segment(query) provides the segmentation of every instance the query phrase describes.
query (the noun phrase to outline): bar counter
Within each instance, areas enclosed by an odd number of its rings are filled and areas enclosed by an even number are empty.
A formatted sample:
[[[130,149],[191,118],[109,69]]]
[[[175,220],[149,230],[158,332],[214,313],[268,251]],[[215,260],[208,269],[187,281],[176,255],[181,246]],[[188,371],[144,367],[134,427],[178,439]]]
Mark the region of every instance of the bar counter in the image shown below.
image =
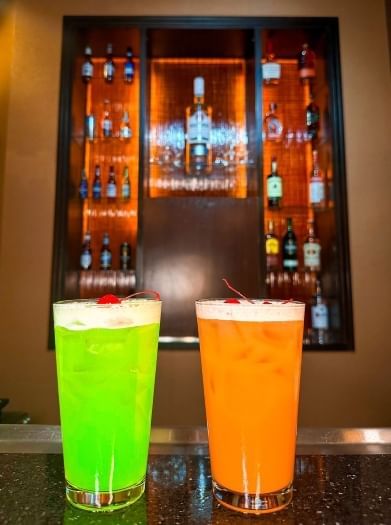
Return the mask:
[[[26,524],[145,525],[244,525],[252,523],[310,525],[332,524],[349,525],[385,525],[391,523],[391,429],[300,429],[298,438],[293,502],[283,511],[258,517],[245,516],[229,511],[217,504],[212,495],[206,430],[202,428],[154,428],[152,432],[146,492],[144,496],[130,508],[107,515],[86,512],[70,507],[65,500],[64,475],[62,458],[60,429],[56,426],[26,425],[0,425],[0,521],[1,525]]]

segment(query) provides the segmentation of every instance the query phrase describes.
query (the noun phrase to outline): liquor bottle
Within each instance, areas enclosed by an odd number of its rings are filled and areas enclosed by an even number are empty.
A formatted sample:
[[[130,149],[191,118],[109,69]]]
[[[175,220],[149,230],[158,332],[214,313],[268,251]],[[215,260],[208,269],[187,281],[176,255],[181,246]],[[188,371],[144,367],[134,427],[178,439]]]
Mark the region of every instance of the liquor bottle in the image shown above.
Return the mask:
[[[313,50],[309,46],[307,42],[302,45],[302,49],[299,53],[298,58],[298,63],[299,77],[303,83],[307,83],[311,81],[316,75],[315,66],[316,56]]]
[[[87,231],[84,236],[81,253],[80,258],[80,268],[83,270],[90,270],[92,267],[92,259],[91,240],[91,236],[90,232]]]
[[[112,253],[110,247],[110,242],[109,235],[108,233],[104,233],[102,241],[102,246],[100,254],[100,269],[103,270],[110,270],[112,265]]]
[[[269,85],[278,85],[281,75],[281,66],[275,59],[275,55],[272,49],[271,41],[268,41],[266,47],[266,61],[262,65],[262,75],[264,84]]]
[[[122,180],[121,195],[124,200],[129,200],[131,195],[131,187],[129,175],[129,170],[127,165],[123,167]]]
[[[132,83],[134,78],[135,69],[135,65],[133,59],[133,55],[132,48],[128,46],[126,53],[126,60],[124,66],[124,81],[127,83]]]
[[[278,268],[279,264],[280,244],[279,240],[275,233],[274,228],[274,224],[273,220],[269,220],[268,225],[268,230],[265,236],[266,263],[267,269],[269,271]]]
[[[309,200],[311,205],[315,208],[320,208],[324,207],[325,203],[325,184],[324,175],[323,171],[319,168],[318,154],[317,150],[313,150],[312,154],[313,158],[313,165],[310,176],[309,189]]]
[[[88,197],[88,181],[84,167],[81,171],[81,174],[79,186],[79,195],[82,200],[87,199]]]
[[[283,244],[282,248],[283,258],[283,266],[284,270],[291,271],[296,271],[298,267],[298,258],[297,241],[296,236],[293,230],[292,218],[288,217],[287,220],[287,230],[283,238]]]
[[[84,61],[82,65],[81,72],[82,79],[85,83],[89,83],[92,80],[94,67],[92,61],[92,52],[91,47],[87,46],[86,47],[84,53],[85,60]]]
[[[121,121],[120,128],[120,138],[126,140],[131,138],[132,136],[132,131],[130,127],[129,120],[129,115],[127,111],[124,111],[123,114]]]
[[[117,195],[117,188],[114,169],[114,166],[110,166],[108,180],[106,188],[106,194],[107,198],[111,199],[115,199]]]
[[[102,122],[102,133],[104,138],[108,138],[112,137],[113,133],[113,123],[110,111],[110,102],[106,99],[105,98],[104,105],[104,110]]]
[[[281,201],[283,193],[282,179],[277,170],[277,162],[276,157],[272,157],[271,164],[271,172],[267,178],[267,188],[268,208],[279,208],[281,204]]]
[[[310,140],[315,140],[318,138],[318,134],[320,125],[320,111],[318,105],[314,101],[313,97],[311,95],[311,100],[309,104],[306,108],[306,122],[307,132]]]
[[[323,344],[327,342],[328,337],[329,321],[329,316],[328,307],[323,297],[321,284],[319,279],[316,282],[316,291],[312,301],[311,312],[312,338],[313,343]]]
[[[315,229],[313,220],[308,221],[308,232],[307,237],[303,245],[304,263],[304,267],[310,271],[319,272],[321,267],[321,247],[320,242],[315,233]]]
[[[102,195],[101,171],[99,165],[96,165],[95,168],[93,184],[92,189],[93,199],[96,200],[100,200]]]
[[[204,77],[196,77],[193,84],[194,90],[194,97],[193,104],[186,109],[186,129],[187,131],[185,152],[186,170],[187,174],[196,175],[209,173],[211,169],[212,159],[212,153],[210,141],[211,136],[212,114],[211,108],[204,103]]]
[[[115,65],[113,59],[113,48],[111,43],[108,43],[107,46],[106,56],[106,60],[103,66],[103,72],[104,80],[108,83],[109,83],[113,82],[114,78],[115,70]]]
[[[88,114],[85,118],[85,136],[87,140],[92,141],[96,138],[96,123],[95,116],[92,114]]]
[[[272,141],[279,141],[282,139],[283,127],[282,123],[278,117],[276,116],[277,104],[272,101],[269,106],[269,112],[265,114],[264,123],[264,131],[263,135],[264,139]]]
[[[125,242],[121,244],[120,249],[120,269],[124,271],[130,269],[131,267],[131,248],[129,244],[130,243]]]

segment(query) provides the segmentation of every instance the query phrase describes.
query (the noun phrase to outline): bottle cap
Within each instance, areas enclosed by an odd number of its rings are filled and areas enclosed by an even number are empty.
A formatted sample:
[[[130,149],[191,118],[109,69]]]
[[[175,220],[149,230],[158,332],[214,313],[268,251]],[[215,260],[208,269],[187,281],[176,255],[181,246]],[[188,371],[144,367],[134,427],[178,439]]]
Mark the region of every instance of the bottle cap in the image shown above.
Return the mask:
[[[108,43],[107,46],[107,53],[110,54],[113,52],[113,47],[111,43]]]
[[[86,46],[85,49],[85,55],[92,55],[92,50],[90,46]]]
[[[196,77],[195,76],[193,85],[194,89],[194,95],[197,96],[203,96],[204,94],[204,78],[202,77]]]

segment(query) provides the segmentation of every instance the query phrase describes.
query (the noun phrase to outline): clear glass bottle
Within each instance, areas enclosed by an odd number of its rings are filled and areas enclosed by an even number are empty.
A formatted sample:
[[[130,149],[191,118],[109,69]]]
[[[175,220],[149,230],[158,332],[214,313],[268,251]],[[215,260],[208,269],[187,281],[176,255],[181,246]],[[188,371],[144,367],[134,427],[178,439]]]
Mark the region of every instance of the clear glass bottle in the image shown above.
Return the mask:
[[[127,111],[124,111],[122,117],[120,125],[120,138],[124,140],[129,140],[132,136],[132,132],[129,121],[129,115]]]
[[[129,175],[129,169],[127,165],[125,165],[123,169],[122,178],[121,195],[124,200],[129,200],[131,195],[131,187]]]
[[[88,83],[92,81],[94,68],[92,60],[92,50],[90,46],[86,46],[84,53],[84,61],[81,68],[81,76],[84,83]]]
[[[313,343],[320,344],[324,344],[328,342],[329,318],[329,313],[327,304],[323,296],[321,284],[319,278],[316,282],[316,290],[313,299],[311,309],[311,339]]]
[[[110,166],[108,180],[106,188],[106,194],[107,198],[111,199],[115,199],[117,196],[117,187],[115,175],[114,166]]]
[[[277,103],[271,102],[269,106],[269,112],[265,115],[263,124],[263,136],[264,140],[275,141],[281,141],[283,133],[283,125],[281,121],[276,115],[277,107]]]
[[[89,231],[87,231],[84,236],[81,253],[80,258],[80,268],[83,270],[90,270],[92,267],[92,258],[91,239],[91,235]]]
[[[298,62],[299,78],[303,83],[307,83],[311,81],[315,78],[316,74],[315,66],[316,60],[316,56],[314,51],[309,47],[308,43],[304,43],[301,50],[298,55]]]
[[[310,176],[309,189],[309,201],[311,206],[315,208],[323,208],[325,205],[325,179],[324,174],[319,165],[318,154],[318,150],[313,150],[312,154],[313,158],[313,165]]]
[[[204,77],[196,77],[193,84],[194,90],[194,97],[193,104],[186,109],[186,133],[185,160],[187,174],[192,175],[201,175],[210,173],[212,162],[211,137],[212,115],[212,109],[204,103]]]
[[[103,66],[103,74],[104,80],[108,83],[112,83],[114,79],[115,71],[115,64],[113,58],[113,47],[111,43],[107,43],[106,59]]]
[[[100,200],[102,196],[102,191],[101,172],[100,167],[101,166],[97,165],[95,167],[93,184],[92,189],[92,195],[94,200]]]
[[[104,233],[102,241],[102,246],[100,254],[100,269],[103,270],[110,270],[112,266],[112,253],[110,247],[110,242],[109,235],[108,233]]]
[[[275,233],[274,224],[274,220],[268,220],[268,230],[265,235],[266,266],[268,271],[274,270],[279,267],[280,247],[280,241]]]
[[[303,245],[304,265],[305,269],[310,271],[319,272],[321,268],[321,246],[320,242],[315,233],[315,228],[314,221],[310,220],[308,223],[308,231],[307,236]]]
[[[278,85],[280,80],[281,74],[281,66],[275,59],[275,55],[273,51],[271,42],[269,40],[266,45],[266,59],[262,66],[262,71],[263,83],[266,85]]]
[[[292,218],[288,217],[287,220],[287,230],[283,238],[282,250],[283,258],[283,269],[290,272],[295,272],[298,268],[298,260],[297,239],[295,234],[293,230],[293,223]]]
[[[282,179],[278,172],[277,165],[277,161],[276,157],[272,157],[271,162],[271,172],[267,178],[267,189],[268,207],[274,209],[280,208],[283,194],[283,188]]]
[[[88,181],[84,167],[81,171],[81,173],[79,185],[79,195],[82,200],[84,200],[88,198]]]
[[[124,81],[129,84],[133,82],[135,70],[135,64],[134,64],[132,48],[128,47],[126,51],[126,60],[124,64],[124,72],[123,70],[124,77]]]

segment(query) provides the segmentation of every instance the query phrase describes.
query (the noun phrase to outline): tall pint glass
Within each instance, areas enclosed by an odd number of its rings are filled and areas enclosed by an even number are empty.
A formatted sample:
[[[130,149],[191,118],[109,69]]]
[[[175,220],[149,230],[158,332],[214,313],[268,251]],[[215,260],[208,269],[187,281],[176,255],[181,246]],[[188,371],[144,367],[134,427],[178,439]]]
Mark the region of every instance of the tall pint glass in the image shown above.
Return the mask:
[[[128,506],[139,498],[144,490],[149,443],[150,429],[161,307],[161,301],[149,299],[131,299],[115,304],[98,304],[93,300],[62,301],[54,304],[54,317],[57,371],[67,499],[77,507],[95,511],[109,511]]]
[[[229,301],[223,299],[197,300],[196,307],[200,345],[204,393],[206,409],[210,455],[214,495],[221,504],[231,509],[248,513],[259,514],[276,511],[286,506],[291,500],[295,453],[304,314],[305,305],[299,302],[251,300]]]

